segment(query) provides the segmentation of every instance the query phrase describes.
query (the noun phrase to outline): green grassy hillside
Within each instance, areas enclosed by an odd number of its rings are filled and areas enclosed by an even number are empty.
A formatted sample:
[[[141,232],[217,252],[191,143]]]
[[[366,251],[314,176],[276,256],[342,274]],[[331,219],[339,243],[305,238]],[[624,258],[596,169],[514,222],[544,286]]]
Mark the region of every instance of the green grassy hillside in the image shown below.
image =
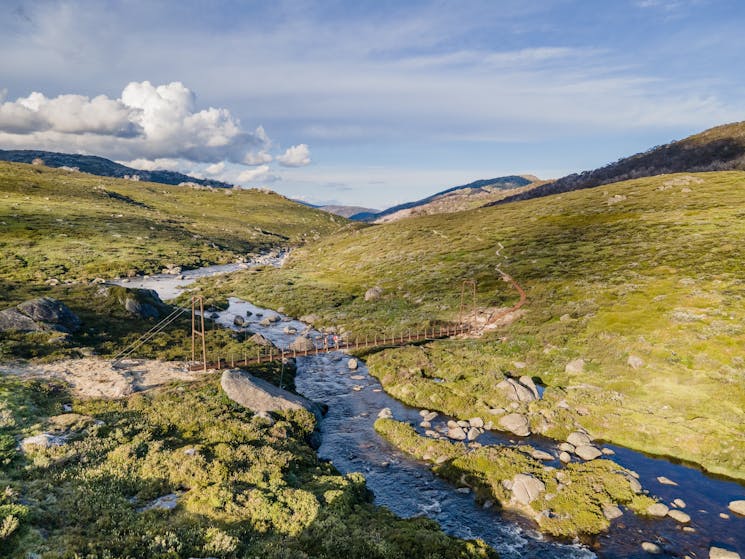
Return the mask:
[[[504,396],[494,385],[507,374],[527,374],[549,385],[547,400],[530,405],[532,428],[560,438],[576,423],[587,427],[595,436],[637,449],[693,461],[713,471],[745,479],[745,382],[745,319],[743,266],[745,251],[745,172],[719,172],[694,175],[672,175],[641,179],[545,198],[455,214],[422,217],[333,236],[296,252],[284,269],[237,275],[220,287],[267,306],[284,306],[292,315],[315,314],[320,325],[337,325],[357,335],[457,319],[461,280],[476,278],[480,306],[509,306],[517,297],[493,270],[499,263],[527,290],[529,299],[525,314],[512,324],[478,340],[436,342],[425,348],[389,350],[370,359],[371,368],[391,393],[412,404],[468,418],[504,404]],[[364,291],[377,284],[385,290],[380,301],[364,302]],[[585,367],[566,370],[568,362],[582,357]],[[504,260],[494,254],[498,243],[504,244]],[[555,406],[561,400],[568,402],[569,411]]]
[[[61,337],[53,333],[0,333],[0,359],[17,357],[50,359],[77,354],[77,347],[91,347],[101,354],[113,354],[151,328],[154,322],[134,319],[109,298],[98,296],[99,286],[87,284],[91,279],[160,272],[163,267],[174,265],[190,268],[209,264],[231,262],[250,253],[298,245],[348,226],[347,220],[293,202],[274,193],[255,190],[198,189],[109,178],[16,163],[0,163],[0,310],[32,298],[50,296],[67,303],[83,320],[83,329],[71,337]],[[186,317],[140,352],[141,357],[186,358],[190,325]],[[240,352],[228,335],[212,336],[213,348]]]
[[[0,278],[9,281],[42,281],[49,278],[66,279],[91,279],[139,272],[150,273],[159,271],[166,264],[194,267],[206,264],[230,262],[239,256],[264,249],[299,244],[343,227],[347,220],[293,202],[277,194],[256,190],[200,189],[115,179],[28,165],[0,162],[0,247],[4,257],[0,263]]]

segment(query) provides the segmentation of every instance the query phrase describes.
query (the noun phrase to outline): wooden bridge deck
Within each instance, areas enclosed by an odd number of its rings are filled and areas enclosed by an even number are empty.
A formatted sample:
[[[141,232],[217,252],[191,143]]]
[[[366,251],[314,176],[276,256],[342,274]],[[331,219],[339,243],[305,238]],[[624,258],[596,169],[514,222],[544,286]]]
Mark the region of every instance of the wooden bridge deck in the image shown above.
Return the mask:
[[[316,340],[310,339],[314,344],[314,348],[309,350],[301,351],[290,349],[271,349],[267,352],[259,350],[255,356],[244,355],[236,361],[235,356],[230,356],[226,359],[219,358],[215,361],[203,363],[199,362],[193,364],[188,368],[193,371],[204,370],[217,370],[261,364],[285,359],[326,353],[338,351],[354,351],[362,349],[404,346],[415,342],[442,339],[471,331],[471,325],[460,325],[428,329],[420,332],[402,334],[388,338],[367,337],[363,339],[339,340],[336,345],[328,343],[328,336],[323,336],[323,345],[317,345]]]

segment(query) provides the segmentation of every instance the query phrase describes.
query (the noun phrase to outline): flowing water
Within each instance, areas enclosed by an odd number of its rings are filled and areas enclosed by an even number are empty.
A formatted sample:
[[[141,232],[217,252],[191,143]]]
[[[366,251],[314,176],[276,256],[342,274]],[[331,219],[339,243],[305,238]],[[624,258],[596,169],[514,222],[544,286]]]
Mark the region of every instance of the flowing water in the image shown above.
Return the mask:
[[[728,512],[727,505],[731,500],[745,499],[745,486],[708,475],[696,469],[612,445],[604,445],[616,453],[609,457],[621,465],[637,472],[642,485],[668,505],[678,497],[686,502],[685,512],[691,516],[690,531],[673,519],[645,519],[627,511],[590,548],[547,540],[535,531],[530,522],[514,514],[484,509],[476,504],[473,496],[434,476],[428,464],[413,459],[395,449],[376,434],[372,426],[379,411],[386,406],[392,410],[394,418],[412,423],[421,433],[419,410],[404,405],[386,394],[362,363],[352,372],[347,365],[349,357],[340,352],[297,358],[296,388],[298,392],[311,399],[328,405],[328,412],[321,423],[322,443],[318,451],[320,458],[330,460],[341,473],[362,472],[375,496],[375,501],[403,517],[423,515],[436,520],[448,534],[464,538],[482,538],[505,558],[641,557],[650,556],[639,547],[642,541],[654,542],[663,550],[657,557],[708,557],[709,546],[715,545],[745,554],[745,519]],[[267,327],[259,325],[262,315],[277,314],[231,297],[229,308],[220,313],[219,323],[232,329],[235,315],[244,316],[248,330],[261,333],[280,347],[286,347],[296,336],[283,331],[287,327],[302,331],[307,325],[286,318]],[[515,438],[489,431],[480,437],[480,443],[512,445],[526,443],[556,455],[556,442],[540,437]],[[140,285],[158,291],[165,286],[172,290],[176,285],[173,277],[154,276]],[[662,475],[678,485],[664,485],[656,479]],[[433,428],[451,418],[440,416],[433,423]],[[560,468],[558,460],[547,464]]]

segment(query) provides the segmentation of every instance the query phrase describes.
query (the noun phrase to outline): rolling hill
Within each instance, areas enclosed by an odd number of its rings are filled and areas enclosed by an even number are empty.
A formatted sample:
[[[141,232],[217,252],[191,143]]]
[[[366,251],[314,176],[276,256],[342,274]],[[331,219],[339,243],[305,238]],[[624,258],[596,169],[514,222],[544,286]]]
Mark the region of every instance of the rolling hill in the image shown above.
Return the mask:
[[[486,205],[494,205],[598,186],[631,179],[672,173],[721,171],[730,170],[745,170],[745,121],[718,126],[681,140],[654,147],[642,153],[621,159],[598,169],[570,175],[527,191],[512,194],[502,199],[491,202]]]
[[[173,185],[178,185],[182,183],[192,183],[215,188],[232,188],[232,185],[224,182],[208,179],[200,179],[176,172],[164,170],[156,170],[150,171],[131,168],[102,157],[96,156],[32,150],[0,150],[0,161],[4,161],[30,164],[36,160],[41,159],[45,166],[54,168],[65,167],[94,175],[118,178],[137,177],[137,180]]]
[[[284,306],[294,316],[314,314],[316,326],[333,326],[350,336],[366,336],[458,320],[462,279],[478,281],[478,305],[485,309],[511,306],[518,297],[494,270],[499,264],[525,288],[529,297],[523,316],[479,339],[436,342],[426,347],[388,350],[370,358],[368,364],[390,393],[410,404],[462,417],[473,417],[506,405],[496,385],[504,375],[528,375],[544,383],[550,396],[531,408],[531,428],[560,440],[573,425],[582,425],[596,437],[636,449],[698,463],[709,470],[745,480],[745,443],[740,432],[745,419],[745,394],[741,348],[745,342],[745,288],[741,274],[745,248],[745,172],[733,171],[649,177],[496,207],[407,219],[329,237],[295,252],[282,269],[234,277],[220,288],[268,307]],[[379,285],[383,294],[378,301],[365,301],[365,291]],[[499,243],[504,244],[503,257],[494,254]]]

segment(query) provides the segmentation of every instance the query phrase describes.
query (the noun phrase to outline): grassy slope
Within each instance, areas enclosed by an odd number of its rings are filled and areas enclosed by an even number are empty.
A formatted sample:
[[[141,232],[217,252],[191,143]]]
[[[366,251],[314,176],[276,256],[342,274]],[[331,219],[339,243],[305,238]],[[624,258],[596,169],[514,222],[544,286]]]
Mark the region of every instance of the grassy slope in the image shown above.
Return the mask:
[[[496,243],[505,244],[506,268],[526,289],[530,298],[525,317],[485,340],[435,343],[428,348],[391,350],[371,359],[371,367],[392,393],[412,403],[466,417],[505,402],[493,385],[508,372],[533,375],[552,387],[547,402],[533,406],[549,415],[548,433],[558,437],[577,420],[597,436],[629,447],[694,461],[714,471],[745,479],[745,440],[740,429],[745,421],[745,364],[741,349],[745,341],[742,266],[745,249],[745,172],[723,172],[646,178],[552,197],[463,213],[419,218],[335,236],[297,252],[284,269],[235,276],[227,288],[260,304],[284,307],[296,316],[314,312],[322,323],[342,325],[358,334],[456,318],[462,278],[475,277],[479,283],[479,305],[509,304],[516,297],[494,274]],[[583,414],[563,419],[546,407],[562,397]],[[363,302],[364,291],[375,284],[387,290],[379,302]],[[587,363],[582,373],[565,373],[566,362],[582,356]],[[630,354],[640,357],[645,364],[636,370],[626,364]],[[525,362],[526,368],[517,372],[513,362]],[[434,376],[446,379],[445,384],[430,382]]]
[[[483,543],[458,540],[444,536],[435,522],[424,519],[400,520],[383,508],[372,506],[361,474],[341,475],[329,463],[320,461],[306,442],[315,421],[309,412],[283,413],[268,422],[226,399],[214,377],[195,384],[179,385],[117,401],[73,401],[73,414],[62,414],[62,405],[71,401],[64,388],[53,383],[0,378],[0,485],[5,489],[0,498],[0,556],[21,559],[36,553],[46,558],[91,557],[149,557],[153,558],[204,557],[329,558],[334,557],[404,559],[413,556],[456,559],[496,557]],[[17,439],[42,431],[69,434],[68,444],[47,449],[16,450]],[[183,495],[174,511],[140,511],[153,499],[175,492]],[[264,370],[265,377],[276,380],[276,371]]]
[[[98,287],[85,284],[97,276],[108,278],[126,274],[159,272],[166,265],[196,266],[232,261],[251,252],[296,245],[346,226],[345,219],[289,201],[280,195],[256,190],[209,190],[121,180],[28,165],[0,162],[0,302],[0,310],[34,297],[51,296],[66,302],[84,321],[84,328],[69,339],[47,334],[0,333],[0,358],[57,358],[76,354],[76,347],[91,347],[101,354],[115,353],[152,327],[154,322],[134,319],[118,304],[97,295]],[[190,322],[185,318],[138,352],[140,356],[180,359],[187,357]],[[242,350],[228,335],[211,335],[209,350],[240,354]],[[76,282],[68,285],[48,286],[43,282],[48,278]]]
[[[253,190],[206,190],[114,179],[21,164],[0,162],[0,244],[4,257],[0,263],[0,278],[14,282],[37,281],[53,277],[60,279],[92,279],[98,276],[111,277],[137,271],[153,273],[169,263],[193,267],[205,264],[230,262],[237,256],[264,249],[297,244],[341,228],[347,222],[342,218],[292,202],[276,194]]]

